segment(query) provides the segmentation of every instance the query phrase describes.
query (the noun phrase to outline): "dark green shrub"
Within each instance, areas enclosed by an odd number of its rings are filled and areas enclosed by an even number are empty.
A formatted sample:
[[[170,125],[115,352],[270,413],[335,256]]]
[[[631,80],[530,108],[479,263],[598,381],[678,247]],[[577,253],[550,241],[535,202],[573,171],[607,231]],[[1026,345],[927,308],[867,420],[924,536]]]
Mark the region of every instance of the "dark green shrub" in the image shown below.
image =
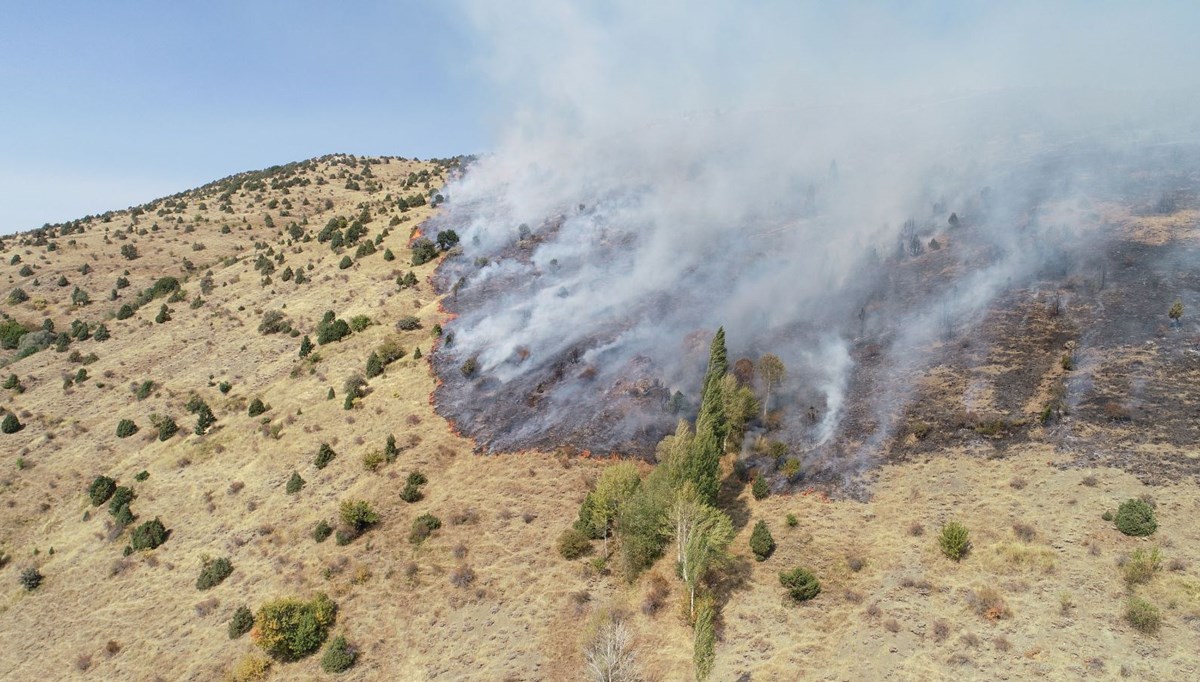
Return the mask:
[[[343,320],[334,317],[332,311],[328,311],[325,315],[317,328],[317,340],[318,344],[323,345],[343,339],[351,333],[350,326]]]
[[[942,553],[949,558],[955,561],[961,560],[970,550],[969,532],[960,522],[952,521],[943,526],[938,540]]]
[[[306,482],[295,470],[287,482],[285,490],[287,494],[296,494],[302,489]]]
[[[153,381],[148,380],[141,383],[138,387],[135,393],[135,396],[139,401],[149,397],[155,385]]]
[[[794,528],[798,526],[798,519],[794,513],[787,514],[785,519],[786,525],[790,528]]]
[[[121,255],[127,259],[132,260],[138,258],[138,249],[132,244],[125,244],[121,246],[120,251]]]
[[[158,436],[158,441],[165,441],[169,439],[178,432],[178,427],[176,423],[170,416],[160,418],[157,424]]]
[[[409,483],[407,482],[400,495],[402,500],[409,503],[414,503],[422,499],[423,495],[420,490],[420,486]]]
[[[1117,528],[1124,534],[1132,536],[1147,536],[1153,534],[1158,529],[1153,509],[1147,502],[1139,499],[1129,499],[1119,506],[1115,519]]]
[[[262,399],[256,398],[249,404],[248,411],[248,416],[255,417],[260,415],[267,411],[269,407],[263,403]]]
[[[348,324],[350,328],[353,332],[361,332],[372,324],[371,317],[364,315],[358,315],[351,318]]]
[[[327,522],[323,520],[315,526],[313,533],[313,537],[316,542],[320,543],[327,539],[333,531],[332,527]]]
[[[194,431],[195,435],[200,436],[205,435],[209,427],[216,422],[216,418],[207,404],[203,404],[197,413],[197,422]]]
[[[749,544],[757,560],[761,562],[768,558],[774,551],[776,544],[765,521],[759,520],[754,527],[749,542]]]
[[[376,352],[372,352],[369,356],[367,361],[365,374],[368,379],[376,377],[383,373],[383,364],[381,359]]]
[[[197,589],[202,591],[210,589],[221,583],[232,573],[233,569],[231,561],[227,558],[220,558],[213,560],[205,559],[203,563],[202,569],[197,579],[196,585]]]
[[[222,394],[228,394],[232,387],[230,383],[222,381],[218,386],[219,390]]]
[[[246,606],[240,606],[234,613],[228,625],[228,633],[230,639],[235,639],[250,631],[253,627],[254,623],[254,616],[252,611]]]
[[[1145,634],[1154,634],[1160,629],[1162,620],[1160,611],[1154,604],[1140,597],[1130,597],[1126,606],[1125,619],[1137,630]]]
[[[136,551],[147,549],[155,549],[167,540],[169,534],[159,519],[155,518],[154,520],[146,522],[135,528],[131,536],[130,546]]]
[[[88,489],[88,494],[93,506],[97,507],[103,504],[111,498],[116,490],[116,484],[114,479],[102,475],[96,477],[90,485]]]
[[[364,257],[374,254],[376,251],[374,244],[369,241],[365,241],[358,246],[355,255],[355,259],[361,260]]]
[[[15,288],[9,293],[8,302],[12,305],[16,305],[27,301],[29,298],[28,294],[21,288]]]
[[[19,579],[20,584],[28,591],[32,591],[38,588],[45,578],[36,567],[31,567],[26,569],[20,574]]]
[[[578,530],[572,527],[565,530],[559,536],[557,543],[557,547],[558,551],[563,558],[570,560],[578,558],[592,552],[592,546],[588,537]]]
[[[128,304],[123,304],[119,309],[115,316],[117,320],[124,320],[134,316],[134,310],[132,306]]]
[[[130,525],[134,522],[135,518],[128,504],[123,504],[117,511],[114,516],[115,523],[122,529]]]
[[[419,486],[427,484],[427,478],[420,470],[414,470],[407,475],[406,482],[407,484]]]
[[[302,340],[299,351],[299,358],[307,358],[314,348],[314,345],[307,334],[305,335]]]
[[[143,482],[149,478],[149,471],[143,470],[134,476],[135,480],[139,482]]]
[[[751,488],[753,496],[757,500],[761,500],[767,497],[770,491],[769,486],[765,478],[759,472],[754,479]]]
[[[31,331],[15,320],[8,319],[0,322],[0,347],[7,349],[14,349],[18,348],[21,337]]]
[[[396,258],[393,253],[390,249],[386,249],[383,254],[383,259],[388,262],[392,261]]]
[[[327,638],[327,629],[335,623],[336,606],[326,595],[319,593],[312,601],[306,602],[293,598],[282,598],[264,604],[255,616],[255,626],[253,636],[256,644],[274,658],[287,661],[299,659],[316,652]]]
[[[357,658],[357,650],[348,644],[344,637],[338,636],[331,640],[327,646],[321,660],[321,667],[323,671],[334,674],[346,671],[353,666]]]
[[[322,443],[317,451],[317,459],[311,463],[318,468],[324,468],[329,465],[329,462],[333,461],[337,454],[334,449],[329,447],[329,443]]]
[[[6,414],[2,421],[0,421],[0,432],[7,434],[11,434],[16,433],[23,429],[24,425],[20,422],[16,415],[10,412]]]
[[[155,318],[155,323],[161,324],[171,320],[171,318],[167,304],[162,304],[158,313]]]
[[[798,567],[789,571],[781,572],[779,576],[780,582],[787,590],[790,598],[797,602],[807,601],[817,596],[821,590],[819,582],[815,576],[805,568]]]
[[[350,268],[353,264],[353,262],[349,256],[345,254],[339,263],[339,269],[346,269]]]
[[[138,432],[138,425],[133,423],[133,419],[121,419],[116,425],[116,437],[121,438],[127,438]]]
[[[386,440],[384,453],[386,461],[390,462],[395,460],[398,455],[398,449],[396,445],[396,441],[394,435],[389,434]]]
[[[441,527],[441,523],[439,519],[431,514],[425,513],[416,518],[413,522],[409,538],[410,543],[415,544],[419,544],[429,537],[433,531]]]

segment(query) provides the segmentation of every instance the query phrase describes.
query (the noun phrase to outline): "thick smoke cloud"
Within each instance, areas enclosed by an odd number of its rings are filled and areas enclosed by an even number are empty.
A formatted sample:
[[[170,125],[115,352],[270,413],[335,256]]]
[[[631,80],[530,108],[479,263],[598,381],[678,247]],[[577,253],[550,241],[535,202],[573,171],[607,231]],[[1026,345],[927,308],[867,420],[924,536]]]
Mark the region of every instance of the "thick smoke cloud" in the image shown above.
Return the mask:
[[[433,230],[455,228],[464,251],[443,265],[438,277],[451,296],[453,344],[440,350],[438,363],[447,379],[438,404],[493,450],[552,445],[556,439],[595,449],[637,449],[671,427],[676,416],[661,405],[676,390],[694,402],[711,332],[726,327],[731,360],[775,352],[789,368],[773,406],[785,407],[784,432],[794,454],[813,462],[838,442],[839,471],[857,471],[890,435],[911,389],[902,379],[928,359],[922,350],[955,330],[967,330],[1004,289],[1026,283],[1095,237],[1094,200],[1122,185],[1114,170],[1157,149],[1198,139],[1192,87],[1200,58],[1188,45],[1198,12],[1185,8],[1082,4],[922,4],[914,9],[703,3],[546,3],[515,10],[492,2],[466,5],[486,49],[484,65],[496,82],[500,144],[445,190],[451,201]],[[856,371],[856,345],[878,344],[891,374],[871,390],[869,432],[849,440],[839,432]],[[931,238],[948,245],[941,276],[910,281],[888,264],[915,241],[928,250]],[[452,379],[468,357],[478,368],[469,382]],[[949,226],[951,212],[970,225],[970,238]],[[881,305],[879,291],[909,292]]]

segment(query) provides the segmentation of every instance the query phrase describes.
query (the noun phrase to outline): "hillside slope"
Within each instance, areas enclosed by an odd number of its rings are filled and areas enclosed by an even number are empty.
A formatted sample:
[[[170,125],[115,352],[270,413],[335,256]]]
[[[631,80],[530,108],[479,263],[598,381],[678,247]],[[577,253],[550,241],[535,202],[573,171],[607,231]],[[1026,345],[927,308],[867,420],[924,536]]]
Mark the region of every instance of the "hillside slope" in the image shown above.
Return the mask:
[[[442,255],[413,266],[410,246],[417,227],[438,210],[428,204],[460,162],[337,156],[236,176],[141,207],[5,238],[0,253],[6,339],[0,374],[17,378],[0,396],[22,428],[0,435],[0,546],[6,554],[0,585],[0,678],[217,680],[262,655],[247,635],[231,640],[226,627],[238,607],[326,592],[339,606],[331,635],[344,635],[360,652],[358,663],[338,679],[580,680],[585,645],[606,613],[625,613],[649,680],[692,680],[691,631],[680,616],[684,592],[666,559],[632,583],[588,557],[567,561],[554,548],[605,462],[550,451],[480,456],[431,407],[436,326],[446,321],[429,280]],[[713,680],[1087,678],[1183,679],[1196,676],[1195,637],[1200,615],[1200,530],[1191,521],[1200,504],[1193,481],[1149,487],[1119,468],[1080,469],[1087,459],[1039,436],[1016,442],[997,460],[988,438],[975,434],[967,442],[907,439],[900,462],[880,469],[866,503],[801,493],[756,499],[727,459],[721,501],[736,524],[733,557],[714,589],[723,601]],[[1100,514],[1144,493],[1155,500],[1160,531],[1149,539],[1123,536]],[[1132,239],[1195,242],[1195,216],[1189,211],[1171,220],[1124,215]],[[381,520],[357,538],[312,538],[319,521],[336,526],[341,502],[366,499]],[[89,500],[88,487],[101,474],[134,491],[129,528]],[[810,566],[823,582],[820,597],[799,607],[785,599],[777,573],[797,565]],[[1161,547],[1165,560],[1150,582],[1126,587],[1120,566],[1134,550]],[[956,564],[937,552],[937,529],[955,518],[972,530],[973,552]],[[1123,617],[1130,593],[1152,600],[1164,614],[1158,634],[1139,634]],[[265,675],[278,680],[327,679],[318,655],[274,664]],[[134,528],[158,517],[170,533],[159,547],[125,553]],[[754,521],[768,522],[779,546],[767,561],[755,562],[747,544]],[[228,557],[234,570],[212,589],[196,589],[205,560]],[[326,310],[356,329],[339,341],[317,343]],[[1038,380],[1052,381],[1061,374],[1058,346],[1040,349]],[[1185,462],[1196,458],[1195,444],[1167,441],[1152,454]],[[427,512],[442,522],[427,541],[411,542],[412,523]],[[202,436],[195,434],[197,395],[217,419]],[[414,470],[428,478],[412,503],[400,497]],[[405,353],[368,378],[369,356]],[[997,589],[1007,610],[980,608],[980,594]],[[930,401],[961,399],[930,376]],[[18,579],[31,566],[45,577],[35,590],[25,590]],[[346,402],[348,378],[366,378],[364,395]],[[323,443],[337,454],[325,467],[314,464]],[[286,492],[293,471],[306,481],[297,493]],[[1120,453],[1105,452],[1090,461],[1120,464]],[[178,432],[155,428],[163,416],[174,419]],[[127,419],[138,429],[119,438],[118,422]],[[305,359],[299,353],[305,335],[316,345]],[[658,575],[667,594],[648,599]],[[1152,350],[1125,348],[1125,360]],[[947,386],[964,380],[950,367]],[[249,415],[255,399],[268,409]],[[384,455],[391,434],[396,455]]]

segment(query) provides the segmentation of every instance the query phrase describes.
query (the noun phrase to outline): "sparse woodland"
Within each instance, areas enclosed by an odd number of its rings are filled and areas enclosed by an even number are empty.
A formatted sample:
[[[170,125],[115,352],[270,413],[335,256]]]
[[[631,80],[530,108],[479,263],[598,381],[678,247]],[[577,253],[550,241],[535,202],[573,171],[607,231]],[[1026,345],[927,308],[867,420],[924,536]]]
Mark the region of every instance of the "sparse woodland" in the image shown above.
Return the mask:
[[[567,448],[486,456],[433,410],[431,358],[453,338],[430,277],[443,259],[460,257],[460,236],[449,229],[427,238],[419,228],[449,198],[440,192],[468,159],[417,160],[333,155],[230,177],[149,204],[0,238],[0,365],[0,633],[0,675],[12,679],[227,679],[730,680],[1027,678],[1185,679],[1195,675],[1195,622],[1200,619],[1200,491],[1184,478],[1151,486],[1117,466],[1082,466],[1078,455],[1031,436],[997,454],[990,444],[1016,429],[1015,419],[974,419],[953,431],[963,439],[924,448],[951,429],[933,418],[906,420],[899,436],[912,455],[876,470],[865,501],[805,486],[805,472],[771,425],[788,406],[779,395],[789,368],[771,351],[729,362],[725,329],[713,330],[700,394],[669,397],[678,428],[658,443],[653,461],[579,456]],[[1071,416],[1063,376],[1107,359],[1049,343],[1036,399],[1021,407],[1021,429],[1049,429]],[[1161,233],[1195,243],[1195,211],[1171,204],[1171,216],[1120,214],[1133,236]],[[1162,292],[1163,334],[1182,333],[1193,313],[1172,292]],[[1196,453],[1145,440],[1127,454],[1186,464]],[[954,241],[918,238],[915,228],[901,247],[909,258],[934,258]],[[1119,428],[1134,418],[1115,400],[1088,407]],[[481,363],[473,356],[452,368],[466,380],[481,380]],[[752,455],[773,466],[749,466],[740,448],[753,427]]]

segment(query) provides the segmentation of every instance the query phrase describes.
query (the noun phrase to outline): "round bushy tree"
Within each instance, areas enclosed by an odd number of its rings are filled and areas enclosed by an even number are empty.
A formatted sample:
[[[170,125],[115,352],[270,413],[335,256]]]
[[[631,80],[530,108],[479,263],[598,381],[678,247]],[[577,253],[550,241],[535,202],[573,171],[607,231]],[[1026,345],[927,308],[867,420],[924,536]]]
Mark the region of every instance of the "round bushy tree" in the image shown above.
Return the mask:
[[[819,582],[815,576],[805,568],[798,567],[789,571],[781,572],[779,578],[782,585],[786,588],[791,599],[797,602],[805,601],[816,597],[821,591]]]
[[[254,616],[251,610],[245,606],[241,606],[235,612],[228,625],[228,633],[230,639],[235,639],[250,631],[254,624]]]
[[[102,475],[96,477],[89,487],[88,492],[92,505],[97,507],[103,504],[111,498],[116,488],[116,482],[111,478]]]
[[[261,607],[255,617],[255,627],[251,634],[254,642],[273,657],[283,660],[295,660],[313,654],[325,642],[328,628],[334,624],[337,606],[324,593],[318,593],[313,600],[307,602],[294,598],[283,598],[268,602]]]
[[[146,522],[135,528],[132,534],[130,546],[136,551],[146,549],[155,549],[167,540],[168,533],[164,526],[157,517],[154,520]]]
[[[1115,518],[1117,528],[1124,534],[1132,536],[1147,536],[1153,534],[1158,529],[1153,509],[1146,501],[1139,499],[1129,499],[1120,505]]]

